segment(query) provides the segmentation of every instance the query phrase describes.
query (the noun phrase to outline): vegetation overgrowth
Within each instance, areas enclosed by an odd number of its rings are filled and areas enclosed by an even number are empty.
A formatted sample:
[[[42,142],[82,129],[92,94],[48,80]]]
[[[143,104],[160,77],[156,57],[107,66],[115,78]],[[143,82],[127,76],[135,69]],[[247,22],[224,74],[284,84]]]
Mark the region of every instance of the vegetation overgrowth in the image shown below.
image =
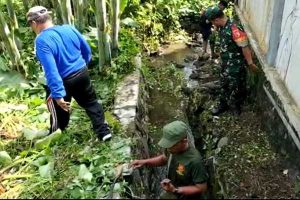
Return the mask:
[[[118,56],[112,59],[108,65],[99,69],[98,65],[99,57],[96,29],[95,8],[95,1],[85,1],[84,13],[86,21],[83,27],[78,14],[73,16],[74,25],[84,33],[92,49],[93,57],[89,67],[97,93],[104,106],[106,118],[112,129],[114,134],[113,140],[106,144],[97,141],[85,112],[73,100],[71,120],[68,129],[62,133],[58,131],[50,137],[43,136],[49,125],[49,115],[45,103],[45,94],[43,86],[45,82],[41,68],[35,57],[33,41],[35,36],[27,25],[25,17],[28,8],[37,4],[46,6],[53,11],[53,19],[58,24],[63,23],[61,4],[68,1],[40,0],[14,0],[0,0],[0,37],[0,170],[0,198],[101,198],[106,196],[111,189],[111,185],[115,177],[115,168],[131,159],[127,149],[134,141],[128,138],[120,124],[111,113],[117,85],[125,75],[135,70],[133,59],[139,52],[150,54],[157,51],[161,45],[167,41],[171,41],[182,33],[179,22],[180,16],[186,13],[198,13],[202,9],[217,2],[206,0],[121,0],[120,9],[121,27],[120,31]],[[114,188],[125,195],[127,183],[124,181]],[[111,16],[112,9],[111,2],[107,0],[108,10],[108,16]],[[7,27],[10,33],[4,32],[1,28]],[[112,28],[109,23],[107,31],[110,32]],[[14,47],[7,44],[15,44],[17,48]],[[18,17],[14,20],[13,15]]]

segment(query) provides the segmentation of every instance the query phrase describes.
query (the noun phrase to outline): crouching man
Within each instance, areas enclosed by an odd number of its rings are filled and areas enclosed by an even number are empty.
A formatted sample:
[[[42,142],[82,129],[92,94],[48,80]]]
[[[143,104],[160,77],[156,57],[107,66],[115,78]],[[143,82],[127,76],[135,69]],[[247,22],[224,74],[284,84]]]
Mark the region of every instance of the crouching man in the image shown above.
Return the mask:
[[[207,186],[208,176],[203,163],[200,153],[193,147],[189,144],[188,137],[188,127],[183,121],[175,121],[168,124],[163,127],[163,136],[158,144],[170,153],[169,160],[165,154],[160,155],[156,157],[140,160],[134,160],[131,164],[135,169],[146,165],[149,166],[161,166],[168,165],[168,172],[167,177],[161,181],[161,186],[164,191],[161,195],[160,199],[178,199],[182,200],[203,199],[207,190]]]

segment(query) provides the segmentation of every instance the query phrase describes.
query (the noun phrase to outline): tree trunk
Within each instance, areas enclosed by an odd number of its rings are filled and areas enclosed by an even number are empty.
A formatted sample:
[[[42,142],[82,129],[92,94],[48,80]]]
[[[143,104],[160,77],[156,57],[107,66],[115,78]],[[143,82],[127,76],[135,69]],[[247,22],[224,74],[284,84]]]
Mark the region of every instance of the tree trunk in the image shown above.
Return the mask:
[[[12,36],[12,35],[6,22],[3,14],[1,10],[0,13],[0,36],[2,39],[4,43],[8,53],[11,59],[13,65],[11,69],[16,70],[24,74],[24,65],[21,59],[21,57],[18,49],[14,39]]]
[[[19,27],[16,15],[14,10],[13,1],[14,0],[6,0],[6,3],[8,4],[6,4],[9,17],[10,17],[12,23],[11,24],[13,29],[18,29]]]
[[[61,2],[57,0],[51,0],[53,7],[55,10],[54,14],[53,12],[53,18],[54,16],[53,21],[54,19],[55,23],[60,24],[64,23],[63,19],[62,10],[60,4],[61,6]]]
[[[75,17],[74,15],[75,23],[76,27],[81,31],[83,31],[86,25],[87,17],[87,12],[85,12],[85,11],[87,7],[88,2],[85,0],[73,0],[74,9]]]
[[[73,26],[74,22],[74,18],[72,14],[71,0],[58,0],[59,8],[60,6],[63,22],[65,24],[72,24]]]
[[[99,56],[99,64],[100,70],[104,65],[105,64],[110,64],[111,60],[111,53],[109,41],[107,32],[106,17],[106,4],[105,0],[95,0],[96,8],[96,20],[98,32],[98,36]]]
[[[30,5],[29,0],[21,0],[23,1],[23,5],[26,13],[27,13],[30,7]]]
[[[118,38],[120,23],[120,0],[112,0],[112,38],[112,57],[116,57],[118,53]]]

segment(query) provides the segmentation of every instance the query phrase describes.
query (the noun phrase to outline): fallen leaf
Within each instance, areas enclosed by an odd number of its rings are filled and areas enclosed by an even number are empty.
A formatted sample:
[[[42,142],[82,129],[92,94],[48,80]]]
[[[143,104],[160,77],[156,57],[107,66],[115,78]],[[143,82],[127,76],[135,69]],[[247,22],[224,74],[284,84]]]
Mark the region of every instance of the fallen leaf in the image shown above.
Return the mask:
[[[91,182],[92,178],[93,178],[93,174],[89,171],[85,164],[81,164],[80,167],[78,176],[79,178],[89,182]]]

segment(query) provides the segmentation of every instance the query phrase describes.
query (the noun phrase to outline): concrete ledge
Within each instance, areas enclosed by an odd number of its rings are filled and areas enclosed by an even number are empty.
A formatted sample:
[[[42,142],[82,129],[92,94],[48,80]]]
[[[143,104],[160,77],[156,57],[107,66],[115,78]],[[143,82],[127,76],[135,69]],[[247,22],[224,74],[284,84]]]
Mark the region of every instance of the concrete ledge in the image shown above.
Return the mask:
[[[300,149],[300,110],[299,108],[289,93],[284,83],[281,79],[275,67],[271,66],[267,63],[266,58],[258,44],[256,39],[253,34],[251,28],[247,24],[247,22],[243,16],[240,9],[236,5],[235,7],[236,11],[241,21],[248,36],[251,45],[262,67],[266,80],[269,84],[271,88],[270,89],[264,86],[264,89],[268,97],[269,98],[285,126],[288,132],[292,138],[299,151]],[[271,89],[273,91],[268,91]]]
[[[126,127],[130,126],[130,124],[133,124],[136,116],[136,109],[138,100],[139,92],[139,72],[137,71],[125,77],[118,87],[116,94],[115,102],[114,107],[114,113],[120,121],[123,126]]]

